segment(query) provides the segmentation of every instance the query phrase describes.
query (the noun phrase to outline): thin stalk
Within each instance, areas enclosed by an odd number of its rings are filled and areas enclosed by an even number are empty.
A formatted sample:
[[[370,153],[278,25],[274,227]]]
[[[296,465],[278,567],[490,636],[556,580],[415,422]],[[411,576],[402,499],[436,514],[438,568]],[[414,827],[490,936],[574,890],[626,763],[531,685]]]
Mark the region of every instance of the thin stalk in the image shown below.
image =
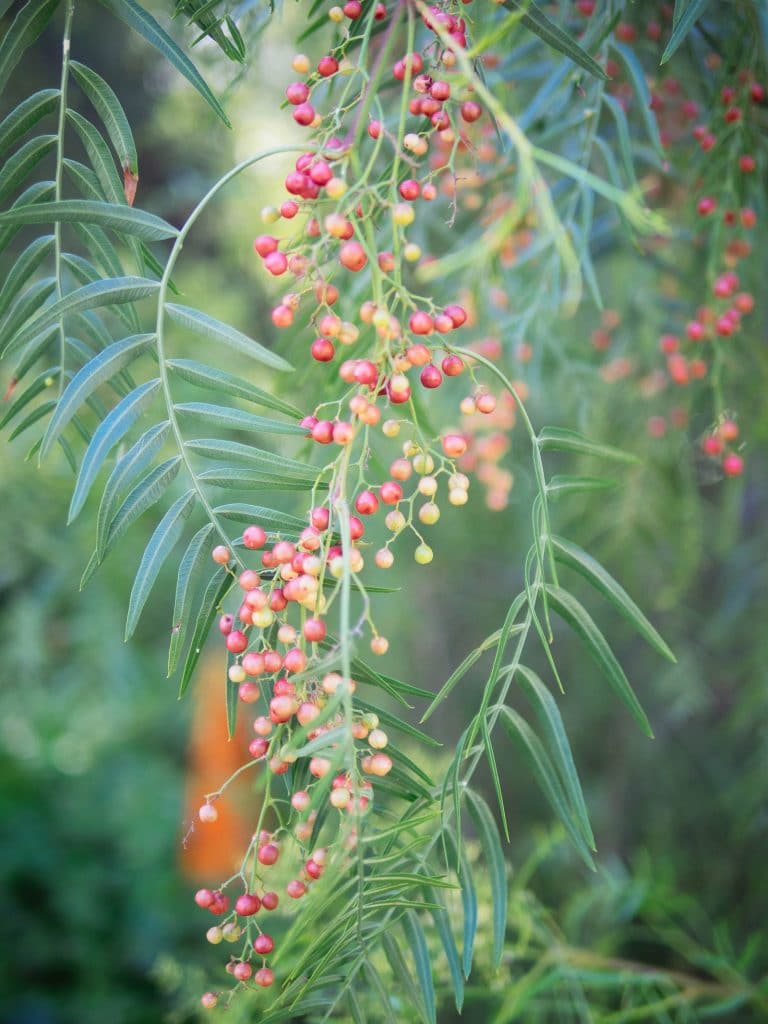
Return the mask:
[[[62,41],[62,59],[59,95],[59,109],[55,177],[55,202],[61,201],[62,197],[64,150],[71,42],[72,26],[74,10],[74,0],[67,0]],[[57,301],[63,299],[62,272],[62,222],[58,219],[54,224],[55,293]],[[64,389],[66,348],[66,334],[63,315],[58,321],[59,341],[59,376],[58,395],[60,399]]]

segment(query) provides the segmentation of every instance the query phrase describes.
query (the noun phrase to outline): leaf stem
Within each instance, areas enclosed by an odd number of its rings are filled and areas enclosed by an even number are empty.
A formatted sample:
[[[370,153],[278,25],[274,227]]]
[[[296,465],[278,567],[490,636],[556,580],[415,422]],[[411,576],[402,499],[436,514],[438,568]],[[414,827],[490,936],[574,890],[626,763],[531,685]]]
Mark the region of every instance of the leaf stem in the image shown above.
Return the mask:
[[[74,0],[67,0],[62,40],[62,58],[59,97],[59,108],[55,176],[55,201],[59,202],[62,198],[64,155],[64,141],[66,120],[72,26],[74,11]],[[64,292],[62,282],[62,221],[56,220],[54,224],[55,295],[57,301],[62,300]],[[63,314],[58,320],[59,348],[60,353],[58,393],[59,399],[64,391],[66,347],[66,334]]]

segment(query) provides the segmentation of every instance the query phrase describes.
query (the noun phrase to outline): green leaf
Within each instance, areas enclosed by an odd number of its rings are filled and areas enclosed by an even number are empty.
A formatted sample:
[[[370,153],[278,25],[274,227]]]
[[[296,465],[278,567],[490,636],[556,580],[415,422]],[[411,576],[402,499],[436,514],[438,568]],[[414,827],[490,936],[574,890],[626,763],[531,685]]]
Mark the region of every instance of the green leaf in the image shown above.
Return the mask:
[[[503,853],[497,827],[490,810],[483,798],[473,790],[466,788],[464,792],[468,809],[478,832],[488,871],[491,888],[493,928],[493,945],[492,958],[494,966],[498,967],[503,953],[506,929],[507,903],[506,873]]]
[[[444,829],[443,834],[450,862],[458,865],[458,874],[461,892],[463,919],[463,945],[462,964],[465,980],[470,975],[474,951],[474,944],[477,931],[478,919],[478,906],[477,895],[471,868],[464,849],[457,850],[453,837],[448,829]]]
[[[79,162],[65,157],[63,161],[64,168],[73,184],[83,197],[87,200],[92,200],[98,202],[104,202],[106,198],[98,178],[91,168]],[[75,221],[76,229],[82,222]]]
[[[298,420],[302,417],[301,411],[291,404],[257,387],[241,377],[220,369],[187,359],[169,359],[166,364],[173,373],[190,383],[207,391],[217,391],[281,412]]]
[[[83,458],[69,509],[68,522],[72,522],[79,513],[103,464],[114,445],[118,443],[138,420],[151,403],[161,386],[160,379],[153,379],[141,385],[123,399],[98,426],[85,453]]]
[[[27,48],[37,39],[48,23],[58,5],[59,0],[30,0],[17,14],[0,43],[0,95],[4,92],[8,79]]]
[[[0,215],[0,228],[7,226],[15,227],[56,222],[79,222],[92,223],[148,241],[157,241],[177,236],[178,230],[161,218],[142,210],[112,203],[89,200],[68,199],[60,201],[30,203],[13,207]]]
[[[35,407],[28,415],[25,419],[18,423],[8,437],[9,442],[13,440],[51,412],[55,407],[56,403],[56,399],[50,399]]]
[[[617,485],[617,481],[607,478],[587,476],[557,475],[551,477],[546,487],[548,495],[555,498],[572,493],[588,493],[597,491],[614,489]]]
[[[442,747],[441,742],[423,732],[405,720],[401,719],[392,713],[356,696],[355,702],[362,710],[372,712],[378,716],[381,725],[391,729],[396,729],[424,744],[431,747]]]
[[[593,442],[588,438],[574,431],[562,428],[547,427],[541,430],[538,436],[538,446],[543,451],[561,451],[592,456],[602,459],[630,463],[636,463],[640,460],[634,455],[611,446]]]
[[[676,657],[664,640],[640,609],[621,586],[598,561],[577,545],[557,536],[551,538],[556,560],[579,573],[590,582],[592,586],[605,596],[610,602],[634,627],[641,636],[663,657],[676,664]]]
[[[138,175],[138,161],[136,148],[130,126],[121,104],[113,90],[104,79],[91,69],[76,61],[70,61],[70,69],[82,90],[98,113],[119,159],[121,168],[129,170],[134,175]]]
[[[3,120],[0,124],[0,156],[5,152],[34,125],[57,108],[59,97],[59,89],[46,89],[37,92],[21,101]]]
[[[290,490],[309,491],[313,489],[313,483],[305,479],[298,479],[260,473],[247,469],[238,469],[226,466],[204,471],[197,476],[199,480],[209,485],[227,489],[256,491],[261,490]]]
[[[503,0],[502,6],[513,12],[520,12],[520,20],[523,25],[538,36],[546,44],[571,60],[599,79],[605,80],[608,76],[605,71],[575,40],[555,23],[531,0]]]
[[[411,1013],[425,1024],[431,1024],[430,1019],[427,1014],[419,989],[407,964],[400,944],[392,934],[385,930],[382,936],[382,947],[390,967],[393,982],[403,994],[403,1003],[407,1000],[411,1007]],[[409,940],[406,933],[406,945]]]
[[[462,973],[462,968],[447,909],[442,904],[442,900],[435,888],[427,888],[427,896],[432,903],[441,905],[441,910],[432,909],[431,913],[446,956],[453,985],[455,1004],[458,1012],[461,1013],[464,999],[464,977]]]
[[[35,136],[27,142],[5,162],[0,173],[0,203],[5,202],[27,178],[36,165],[55,148],[57,137],[53,135]]]
[[[159,287],[158,283],[144,278],[124,277],[126,278],[106,279],[83,286],[45,307],[18,332],[5,347],[4,354],[17,349],[49,327],[56,324],[65,316],[86,310],[121,303],[132,302],[156,293]]]
[[[595,866],[588,847],[580,830],[575,821],[575,815],[568,802],[560,782],[540,740],[527,723],[517,712],[508,707],[502,707],[501,712],[501,721],[506,732],[518,745],[528,760],[535,779],[555,814],[562,823],[585,863],[594,871]]]
[[[3,317],[21,291],[23,287],[52,251],[54,243],[54,235],[47,235],[36,238],[16,259],[13,266],[7,275],[0,291],[0,317]]]
[[[675,0],[674,25],[672,33],[660,61],[661,65],[665,64],[677,50],[693,27],[696,21],[702,16],[709,0]]]
[[[88,260],[78,255],[70,253],[62,253],[62,264],[71,272],[73,276],[81,285],[97,283],[104,279],[104,275]],[[138,333],[140,325],[138,317],[132,304],[126,303],[113,307],[109,307],[111,311],[122,320],[128,330]]]
[[[19,331],[23,329],[24,324],[28,323],[38,310],[48,308],[43,305],[53,293],[56,287],[55,278],[47,277],[33,282],[26,291],[21,293],[11,307],[2,325],[2,336],[12,338]],[[9,351],[11,347],[10,343],[3,352]]]
[[[75,224],[73,228],[82,241],[94,261],[102,270],[101,277],[110,277],[115,278],[124,276],[125,272],[116,249],[111,242],[106,232],[96,225]]]
[[[59,371],[59,367],[51,367],[39,374],[35,379],[8,407],[0,420],[0,429],[4,428],[10,422],[36,397],[55,383]]]
[[[173,624],[169,649],[168,677],[175,671],[185,638],[194,598],[194,590],[198,574],[204,565],[209,564],[210,553],[207,547],[210,535],[214,528],[213,523],[207,523],[192,538],[181,560],[178,571],[173,614]]]
[[[248,524],[254,523],[262,526],[265,530],[282,535],[296,535],[302,531],[306,525],[305,521],[283,512],[260,506],[253,505],[246,503],[228,503],[216,507],[213,511],[219,516]]]
[[[67,113],[67,117],[74,126],[87,153],[91,166],[97,177],[104,195],[109,202],[120,207],[124,202],[124,194],[113,157],[106,142],[98,130],[92,123],[75,111],[70,109]]]
[[[651,107],[651,96],[644,70],[632,47],[613,41],[612,47],[623,63],[625,67],[636,97],[640,115],[642,119],[649,139],[654,150],[661,159],[665,158],[656,117]]]
[[[482,655],[488,649],[498,642],[501,635],[501,628],[490,635],[468,655],[454,671],[438,692],[420,720],[423,723],[429,718],[437,707],[447,696],[468,671]]]
[[[402,918],[402,927],[413,957],[427,1020],[432,1024],[436,1024],[436,1011],[434,987],[429,950],[424,931],[419,920],[414,911],[410,910]]]
[[[317,477],[319,472],[316,468],[289,458],[256,448],[236,441],[212,439],[194,439],[185,442],[185,447],[204,458],[244,462],[269,474],[284,475],[312,483]]]
[[[41,458],[45,457],[68,423],[90,395],[101,385],[115,376],[126,366],[154,343],[155,337],[152,333],[131,336],[116,342],[105,349],[78,371],[62,394],[57,409],[48,426],[41,450]]]
[[[595,843],[581,786],[569,743],[557,703],[539,676],[526,666],[520,665],[516,673],[517,679],[532,706],[544,734],[548,749],[584,839],[591,849],[595,850]]]
[[[296,424],[267,418],[232,407],[219,406],[208,403],[191,402],[177,404],[173,407],[180,415],[195,419],[207,424],[240,431],[296,435],[303,435],[306,431]]]
[[[234,584],[232,577],[228,574],[225,567],[220,567],[211,579],[204,592],[201,606],[190,643],[182,673],[179,690],[179,699],[183,696],[189,684],[201,652],[204,641],[209,632],[220,604]]]
[[[143,434],[127,452],[118,459],[104,487],[97,515],[96,538],[96,550],[100,561],[104,558],[112,524],[119,504],[121,495],[152,463],[161,450],[170,431],[170,422],[166,421],[153,426]]]
[[[484,714],[481,718],[481,739],[492,780],[502,823],[503,833],[506,842],[510,843],[510,837],[501,783],[493,745],[488,726],[487,719]]]
[[[105,7],[140,35],[164,56],[195,88],[227,126],[232,127],[222,107],[195,66],[167,33],[149,13],[134,0],[101,0]]]
[[[125,641],[133,635],[144,607],[163,564],[182,535],[185,523],[194,508],[196,500],[196,492],[190,489],[178,499],[167,511],[153,533],[144,551],[131,591],[125,630]]]
[[[582,640],[588,649],[619,697],[629,709],[641,729],[648,737],[653,738],[653,733],[648,719],[632,689],[623,670],[606,640],[586,610],[571,594],[559,587],[547,585],[546,589],[552,606],[558,615],[566,621]]]
[[[159,500],[176,477],[182,464],[181,456],[175,455],[156,467],[138,484],[133,488],[111,521],[108,532],[99,561],[103,561],[118,539],[124,535],[133,523]]]
[[[33,205],[46,202],[55,195],[55,183],[50,181],[42,181],[29,186],[12,204],[11,211],[15,211],[28,208]],[[0,227],[0,252],[5,250],[20,228],[19,224],[8,224],[4,227]]]
[[[261,363],[274,369],[284,371],[293,371],[293,367],[283,358],[234,328],[198,310],[185,306],[166,303],[164,307],[171,319],[188,329],[217,344],[225,345],[240,354],[252,358]]]

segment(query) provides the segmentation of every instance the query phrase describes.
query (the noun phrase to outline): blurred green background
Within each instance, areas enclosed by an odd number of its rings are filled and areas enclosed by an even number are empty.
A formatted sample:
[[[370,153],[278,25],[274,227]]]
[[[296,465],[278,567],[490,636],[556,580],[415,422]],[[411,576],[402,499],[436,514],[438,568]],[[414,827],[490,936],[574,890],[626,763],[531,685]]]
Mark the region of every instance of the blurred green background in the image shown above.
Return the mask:
[[[606,497],[569,499],[555,510],[557,529],[600,557],[651,616],[679,657],[677,666],[663,665],[612,612],[571,583],[605,629],[654,722],[656,741],[646,741],[606,690],[573,637],[561,630],[555,640],[566,691],[561,703],[593,818],[601,871],[590,877],[567,846],[551,840],[549,812],[516,752],[500,740],[498,757],[507,794],[513,869],[538,848],[542,861],[531,885],[571,943],[668,967],[716,956],[756,977],[767,968],[763,928],[768,910],[765,780],[768,775],[766,510],[766,310],[762,301],[729,371],[747,449],[747,473],[738,481],[710,480],[690,443],[707,425],[707,412],[693,404],[691,428],[651,440],[646,418],[658,411],[633,384],[607,383],[597,371],[604,359],[588,342],[600,314],[590,309],[556,326],[559,359],[544,356],[512,370],[530,384],[534,422],[571,424],[642,456],[642,465],[622,473],[622,487]],[[0,696],[0,805],[2,809],[0,1019],[9,1024],[148,1024],[162,1019],[189,1020],[206,971],[220,971],[180,868],[188,733],[196,689],[180,704],[164,671],[174,579],[167,567],[134,641],[121,644],[124,614],[135,564],[153,526],[148,516],[81,594],[76,587],[92,545],[92,515],[64,528],[72,478],[62,459],[23,462],[28,445],[23,437],[2,450],[1,648],[4,684]],[[97,5],[80,4],[72,54],[104,74],[124,101],[141,152],[138,204],[178,223],[214,175],[247,153],[294,138],[279,110],[280,90],[290,80],[289,11],[270,26],[256,61],[226,103],[235,131],[217,125],[197,97],[124,30],[112,31],[104,48],[105,13]],[[485,510],[479,485],[468,509],[448,509],[435,533],[436,559],[427,570],[398,563],[403,594],[380,598],[377,623],[393,643],[386,668],[435,691],[469,649],[501,623],[509,598],[520,590],[520,566],[528,544],[530,487],[524,441],[516,433],[509,465],[517,476],[509,507],[501,513]],[[186,250],[178,285],[208,310],[271,339],[270,304],[250,252],[264,202],[280,197],[273,166],[236,188],[201,225]],[[659,322],[659,272],[623,248],[606,252],[598,267],[607,302],[623,312],[611,354],[652,363]],[[3,107],[57,79],[58,39],[50,31],[19,67]],[[484,682],[478,669],[432,721],[449,752]],[[229,73],[202,47],[198,53],[216,87],[225,89]],[[752,262],[756,280],[765,280],[767,244]],[[692,287],[698,275],[695,254],[678,288]],[[484,1011],[469,1004],[466,1020],[482,1020]],[[415,627],[408,608],[421,610]],[[299,385],[312,388],[309,371]]]

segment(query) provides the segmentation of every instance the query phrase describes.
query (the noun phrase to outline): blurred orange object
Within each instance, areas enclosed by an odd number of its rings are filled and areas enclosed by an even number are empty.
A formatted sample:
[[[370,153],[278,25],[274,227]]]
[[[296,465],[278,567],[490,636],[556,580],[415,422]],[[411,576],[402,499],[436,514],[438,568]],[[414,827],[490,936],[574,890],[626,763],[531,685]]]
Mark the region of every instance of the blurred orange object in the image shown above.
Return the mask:
[[[219,656],[202,663],[194,696],[195,708],[188,748],[188,765],[185,789],[185,839],[180,856],[180,869],[188,879],[213,884],[229,876],[238,868],[249,842],[258,814],[257,797],[248,795],[253,783],[253,772],[246,772],[232,783],[215,803],[219,818],[215,822],[202,824],[196,816],[206,793],[215,792],[240,767],[248,760],[249,731],[245,717],[240,714],[234,738],[228,739],[222,661]]]

